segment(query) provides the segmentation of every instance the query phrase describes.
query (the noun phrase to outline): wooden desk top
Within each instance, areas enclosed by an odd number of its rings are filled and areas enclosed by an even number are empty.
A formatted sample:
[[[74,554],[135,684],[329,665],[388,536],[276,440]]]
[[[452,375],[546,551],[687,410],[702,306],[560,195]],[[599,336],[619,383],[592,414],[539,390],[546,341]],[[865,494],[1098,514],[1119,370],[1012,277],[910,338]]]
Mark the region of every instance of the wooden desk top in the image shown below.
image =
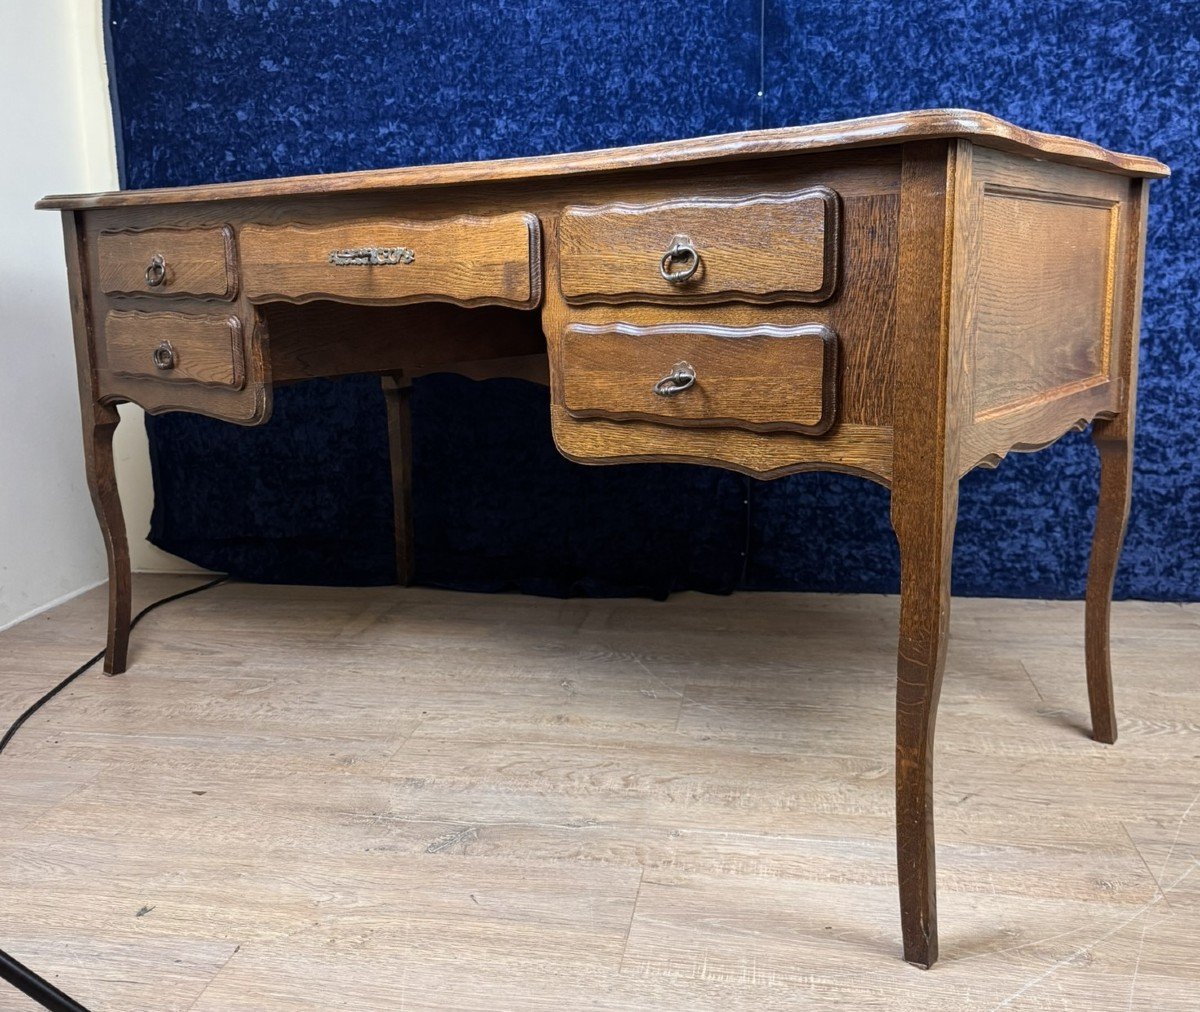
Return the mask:
[[[989,114],[963,109],[933,109],[880,115],[830,123],[734,133],[627,147],[511,159],[429,165],[194,186],[74,195],[51,195],[38,202],[37,208],[81,209],[157,205],[237,199],[281,197],[538,179],[654,168],[668,164],[696,164],[764,158],[795,153],[845,150],[919,140],[966,137],[980,146],[1129,176],[1166,177],[1170,168],[1152,158],[1114,152],[1075,138],[1026,130]]]

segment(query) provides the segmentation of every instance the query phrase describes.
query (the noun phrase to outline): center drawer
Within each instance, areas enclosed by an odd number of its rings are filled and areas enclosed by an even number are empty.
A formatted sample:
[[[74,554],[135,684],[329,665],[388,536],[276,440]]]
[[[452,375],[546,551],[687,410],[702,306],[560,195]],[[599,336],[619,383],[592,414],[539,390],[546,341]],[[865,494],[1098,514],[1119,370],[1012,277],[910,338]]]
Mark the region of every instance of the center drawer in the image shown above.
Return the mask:
[[[541,300],[540,222],[533,214],[516,212],[492,216],[415,220],[379,216],[318,226],[246,224],[239,232],[239,246],[245,291],[251,299],[275,299],[294,302],[328,299],[363,304],[399,304],[418,301],[443,301],[465,306],[496,305],[530,309]]]
[[[738,428],[761,432],[786,431],[817,435],[828,431],[836,416],[837,338],[829,328],[815,324],[792,327],[764,326],[740,328],[690,324],[639,326],[618,323],[605,325],[573,324],[566,328],[561,342],[558,366],[558,394],[567,413],[577,419],[599,418],[617,421],[641,420],[670,425]]]

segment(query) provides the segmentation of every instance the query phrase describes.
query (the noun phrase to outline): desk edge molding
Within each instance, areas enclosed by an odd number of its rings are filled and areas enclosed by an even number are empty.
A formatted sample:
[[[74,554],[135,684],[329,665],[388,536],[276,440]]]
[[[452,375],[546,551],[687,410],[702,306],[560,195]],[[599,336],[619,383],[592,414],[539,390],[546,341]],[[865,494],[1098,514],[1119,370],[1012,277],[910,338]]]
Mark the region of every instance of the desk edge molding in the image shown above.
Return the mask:
[[[651,169],[667,165],[700,164],[888,145],[920,140],[964,138],[981,145],[1118,174],[1154,178],[1170,176],[1170,168],[1153,158],[1113,152],[1077,138],[1026,130],[990,114],[954,108],[900,112],[822,124],[758,130],[616,148],[495,160],[424,165],[180,187],[46,196],[35,205],[39,209],[93,209],[382,191],[405,188],[479,184]]]

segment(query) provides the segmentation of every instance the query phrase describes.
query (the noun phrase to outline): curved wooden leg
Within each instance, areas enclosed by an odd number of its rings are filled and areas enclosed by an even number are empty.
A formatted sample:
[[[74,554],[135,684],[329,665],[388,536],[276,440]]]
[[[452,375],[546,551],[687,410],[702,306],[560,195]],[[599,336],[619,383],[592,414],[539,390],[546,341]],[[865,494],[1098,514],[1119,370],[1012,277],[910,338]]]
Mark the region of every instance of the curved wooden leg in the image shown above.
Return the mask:
[[[1116,741],[1117,732],[1110,659],[1110,605],[1116,570],[1124,539],[1131,498],[1132,450],[1133,428],[1131,421],[1124,417],[1106,421],[1097,421],[1093,426],[1092,437],[1100,456],[1100,490],[1093,536],[1085,600],[1085,639],[1087,682],[1093,732],[1095,741],[1112,744]]]
[[[405,586],[411,585],[414,574],[414,559],[411,490],[412,461],[411,406],[411,386],[408,378],[398,374],[381,377],[388,418],[391,477],[393,490],[396,573],[396,583]]]
[[[901,174],[899,273],[897,282],[891,516],[901,555],[901,594],[896,707],[896,812],[898,877],[904,959],[927,968],[938,956],[932,787],[932,757],[936,716],[943,671],[950,604],[950,567],[958,498],[958,418],[964,411],[957,401],[967,383],[962,326],[952,321],[951,289],[953,193],[970,179],[970,162],[958,173],[957,148],[938,144],[915,144],[904,147]]]
[[[111,406],[84,404],[84,442],[87,477],[93,503],[106,547],[109,578],[108,589],[109,603],[106,652],[104,660],[104,671],[112,676],[126,671],[131,609],[131,581],[130,560],[124,519],[117,488],[112,445],[113,436],[119,420],[117,409]]]
[[[1099,493],[1085,598],[1085,642],[1087,682],[1094,740],[1110,744],[1116,742],[1117,732],[1110,659],[1110,611],[1112,591],[1130,507],[1141,308],[1148,193],[1146,182],[1140,179],[1132,185],[1130,195],[1130,235],[1128,240],[1124,324],[1114,353],[1124,395],[1116,417],[1094,421],[1091,435],[1100,457]]]
[[[929,968],[938,958],[935,869],[935,847],[932,789],[934,731],[945,658],[950,605],[950,567],[957,506],[957,482],[950,482],[945,489],[914,490],[893,489],[892,520],[899,544],[901,560],[901,598],[896,707],[896,813],[899,886],[904,957],[909,962]]]

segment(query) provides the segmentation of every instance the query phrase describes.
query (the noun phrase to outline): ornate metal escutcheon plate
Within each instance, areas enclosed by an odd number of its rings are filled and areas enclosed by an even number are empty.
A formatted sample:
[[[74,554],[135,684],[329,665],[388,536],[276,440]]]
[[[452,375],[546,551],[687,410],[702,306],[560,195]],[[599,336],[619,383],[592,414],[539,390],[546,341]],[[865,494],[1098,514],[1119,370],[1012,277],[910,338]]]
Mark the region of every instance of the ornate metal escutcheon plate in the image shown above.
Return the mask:
[[[406,247],[366,247],[353,249],[336,250],[329,253],[328,262],[336,266],[380,266],[412,263],[415,259],[415,251]]]

